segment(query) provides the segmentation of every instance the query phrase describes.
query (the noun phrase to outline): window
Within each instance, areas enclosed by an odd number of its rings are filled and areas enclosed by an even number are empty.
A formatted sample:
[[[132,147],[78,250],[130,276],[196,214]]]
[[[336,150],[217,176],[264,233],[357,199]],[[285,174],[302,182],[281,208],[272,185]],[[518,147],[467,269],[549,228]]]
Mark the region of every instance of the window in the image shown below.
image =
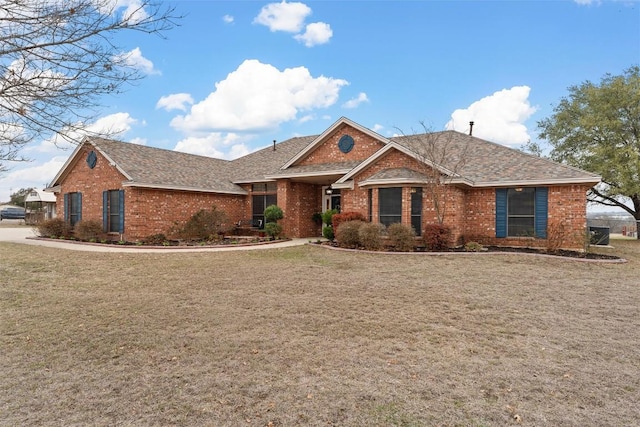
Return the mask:
[[[534,236],[535,208],[535,188],[511,188],[507,190],[507,236]]]
[[[548,189],[544,187],[530,188],[520,188],[496,189],[496,237],[521,237],[526,236],[542,238],[546,238],[547,218],[547,202]]]
[[[369,188],[371,189],[368,189],[368,221],[371,222],[373,221],[373,189]]]
[[[388,226],[394,223],[400,223],[402,219],[402,187],[394,187],[392,188],[381,188],[378,190],[379,202],[379,220],[381,224]]]
[[[277,205],[277,184],[273,181],[268,183],[252,184],[252,218],[253,226],[256,227],[263,228],[265,223],[264,212],[267,206]]]
[[[64,207],[64,218],[65,222],[69,223],[72,227],[78,222],[82,219],[82,194],[79,192],[74,192],[70,193],[65,193],[63,197]]]
[[[422,188],[417,187],[411,189],[411,224],[415,231],[417,236],[421,235],[422,209],[422,203],[423,195]]]
[[[109,232],[124,233],[124,190],[109,190],[103,192],[103,228],[105,232]]]

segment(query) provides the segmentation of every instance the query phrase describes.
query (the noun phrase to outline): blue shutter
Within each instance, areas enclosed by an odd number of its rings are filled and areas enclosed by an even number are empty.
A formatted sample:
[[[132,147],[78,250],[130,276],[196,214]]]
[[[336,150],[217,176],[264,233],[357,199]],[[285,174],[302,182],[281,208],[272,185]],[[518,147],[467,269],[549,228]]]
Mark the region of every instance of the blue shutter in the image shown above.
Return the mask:
[[[120,233],[124,233],[124,190],[119,190],[119,231]]]
[[[64,220],[67,224],[70,220],[69,203],[69,201],[70,193],[64,193],[63,197],[64,209]]]
[[[102,200],[103,198],[103,209],[102,211],[103,229],[104,233],[109,231],[108,226],[108,191],[103,191]]]
[[[547,237],[547,229],[548,207],[548,188],[544,187],[537,187],[535,191],[535,236],[538,238],[543,238],[543,239]]]
[[[507,189],[496,189],[496,217],[495,221],[496,235],[497,238],[505,238],[507,235]]]
[[[77,195],[77,201],[78,199],[77,208],[77,220],[78,222],[82,220],[82,193],[78,192]]]

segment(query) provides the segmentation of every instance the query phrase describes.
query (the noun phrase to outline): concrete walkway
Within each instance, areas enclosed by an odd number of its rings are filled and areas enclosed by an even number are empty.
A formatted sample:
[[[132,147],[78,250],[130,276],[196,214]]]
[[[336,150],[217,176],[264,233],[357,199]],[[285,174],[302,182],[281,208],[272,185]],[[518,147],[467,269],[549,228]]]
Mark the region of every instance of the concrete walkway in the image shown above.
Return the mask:
[[[309,239],[293,239],[289,241],[266,244],[241,246],[209,247],[182,247],[150,248],[142,246],[126,246],[84,243],[78,242],[59,240],[39,240],[34,229],[27,227],[20,227],[12,228],[5,226],[0,228],[0,241],[57,248],[61,249],[92,252],[146,253],[177,253],[200,252],[217,252],[247,250],[262,250],[280,248],[303,245],[309,242]]]

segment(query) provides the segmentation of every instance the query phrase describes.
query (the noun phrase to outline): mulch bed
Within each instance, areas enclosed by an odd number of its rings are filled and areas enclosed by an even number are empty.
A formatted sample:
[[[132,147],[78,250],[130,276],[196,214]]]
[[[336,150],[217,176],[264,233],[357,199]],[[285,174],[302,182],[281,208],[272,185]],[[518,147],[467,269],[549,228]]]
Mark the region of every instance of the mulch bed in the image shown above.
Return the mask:
[[[568,250],[558,250],[550,252],[546,250],[527,247],[513,247],[491,246],[483,246],[482,250],[477,252],[465,250],[464,247],[451,248],[447,250],[439,251],[430,251],[420,246],[414,253],[477,253],[489,252],[494,253],[512,253],[533,254],[592,260],[607,260],[624,261],[618,256],[592,252],[587,252]],[[323,242],[322,245],[338,248],[341,248],[336,242]],[[385,249],[376,252],[385,252],[398,253],[391,250],[383,250]],[[360,248],[355,248],[352,250],[363,250]]]

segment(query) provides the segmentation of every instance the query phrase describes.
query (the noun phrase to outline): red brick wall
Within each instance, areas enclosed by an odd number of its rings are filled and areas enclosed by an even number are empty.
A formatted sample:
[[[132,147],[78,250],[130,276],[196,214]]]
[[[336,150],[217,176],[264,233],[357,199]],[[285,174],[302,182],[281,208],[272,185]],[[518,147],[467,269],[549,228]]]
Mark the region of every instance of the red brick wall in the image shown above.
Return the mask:
[[[310,154],[299,162],[298,165],[305,165],[340,162],[359,160],[363,160],[369,157],[384,146],[380,141],[347,125],[341,125],[318,147]],[[346,134],[352,136],[354,140],[354,148],[348,153],[342,153],[337,146],[339,139]]]
[[[322,190],[322,186],[305,183],[293,182],[286,180],[282,180],[278,182],[278,205],[284,210],[284,218],[280,222],[283,227],[283,232],[285,236],[294,237],[316,237],[321,235],[321,226],[314,223],[312,219],[313,213],[321,211]]]
[[[143,238],[153,234],[162,233],[167,234],[174,224],[186,221],[194,214],[202,209],[210,209],[214,206],[228,215],[231,225],[244,218],[245,196],[178,191],[173,191],[139,188],[125,188],[125,232],[127,240],[133,240]]]
[[[547,234],[550,239],[562,239],[561,247],[569,249],[582,249],[584,245],[584,236],[586,232],[586,196],[589,186],[581,185],[570,185],[566,186],[550,186],[548,196],[548,215]],[[511,246],[539,247],[544,248],[551,243],[548,239],[540,239],[527,237],[517,238],[495,238],[495,188],[490,188],[468,190],[466,197],[466,217],[464,231],[464,236],[473,240],[479,240],[484,244]],[[562,230],[558,229],[562,223]]]
[[[57,196],[57,215],[62,218],[64,214],[63,194],[71,192],[82,192],[82,219],[102,221],[103,202],[102,193],[106,190],[125,190],[125,229],[123,239],[133,241],[153,234],[162,233],[166,234],[176,221],[185,221],[200,209],[211,209],[214,205],[228,214],[232,223],[245,217],[247,202],[244,196],[137,188],[123,187],[121,183],[127,179],[97,151],[98,161],[94,169],[90,169],[85,162],[86,156],[94,147],[85,144],[78,159],[62,183],[60,192]]]
[[[82,220],[98,220],[102,223],[102,192],[105,190],[119,190],[123,188],[121,183],[127,179],[97,151],[94,150],[98,158],[96,165],[93,169],[89,168],[86,162],[87,154],[93,150],[93,146],[89,145],[85,145],[81,148],[75,164],[70,165],[71,169],[60,186],[61,190],[57,195],[56,209],[56,213],[59,218],[64,218],[64,205],[63,198],[65,193],[78,192],[82,193]]]

